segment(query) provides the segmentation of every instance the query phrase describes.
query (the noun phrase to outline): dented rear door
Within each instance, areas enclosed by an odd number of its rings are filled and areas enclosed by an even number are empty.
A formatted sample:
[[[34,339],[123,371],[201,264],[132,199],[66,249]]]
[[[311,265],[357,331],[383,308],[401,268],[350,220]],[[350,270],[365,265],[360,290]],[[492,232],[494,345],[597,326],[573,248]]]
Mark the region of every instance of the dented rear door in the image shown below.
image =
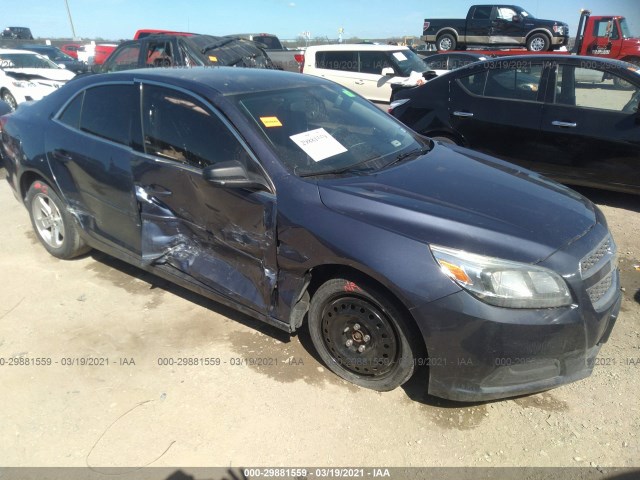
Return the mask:
[[[230,188],[218,188],[205,181],[202,175],[203,168],[219,161],[240,160],[250,169],[260,169],[253,157],[227,123],[208,103],[185,92],[162,86],[145,84],[142,89],[144,153],[134,160],[132,169],[141,222],[141,248],[143,261],[151,265],[162,265],[186,275],[193,281],[262,313],[269,311],[276,278],[274,234],[275,228],[275,197],[272,193]]]

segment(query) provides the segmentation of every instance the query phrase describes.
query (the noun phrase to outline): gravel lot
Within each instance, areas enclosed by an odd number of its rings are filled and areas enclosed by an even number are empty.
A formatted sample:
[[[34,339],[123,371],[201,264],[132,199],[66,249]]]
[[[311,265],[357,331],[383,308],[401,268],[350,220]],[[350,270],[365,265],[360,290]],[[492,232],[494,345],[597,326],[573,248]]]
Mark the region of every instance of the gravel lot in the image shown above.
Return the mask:
[[[0,358],[51,359],[52,365],[0,366],[2,393],[0,397],[0,463],[4,466],[87,466],[97,467],[144,466],[566,466],[597,467],[606,473],[608,467],[640,467],[640,379],[640,272],[633,267],[640,261],[640,198],[590,190],[580,190],[603,208],[621,252],[622,283],[625,290],[621,315],[610,339],[601,352],[601,363],[589,379],[543,393],[509,400],[473,405],[449,403],[425,395],[421,379],[390,393],[378,393],[349,385],[324,368],[316,357],[306,333],[290,338],[274,329],[97,252],[73,261],[57,261],[41,247],[32,231],[27,211],[15,201],[0,169],[0,223],[4,225],[0,251]],[[157,360],[185,358],[220,359],[220,366],[161,366]],[[233,365],[241,358],[277,359],[277,365]],[[103,365],[64,365],[86,358],[102,359]]]

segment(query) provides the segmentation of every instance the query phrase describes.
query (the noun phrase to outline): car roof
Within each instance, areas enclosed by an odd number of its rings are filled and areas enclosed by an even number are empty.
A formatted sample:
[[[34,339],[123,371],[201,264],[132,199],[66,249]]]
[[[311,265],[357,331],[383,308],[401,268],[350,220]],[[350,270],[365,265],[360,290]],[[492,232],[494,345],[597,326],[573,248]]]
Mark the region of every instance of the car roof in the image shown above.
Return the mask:
[[[313,50],[322,51],[326,50],[329,51],[350,51],[354,50],[363,51],[388,51],[409,50],[409,48],[405,46],[391,45],[360,44],[359,44],[336,44],[332,45],[327,45],[311,46],[307,47],[307,51]]]
[[[483,64],[510,61],[516,62],[521,61],[552,62],[560,62],[567,63],[588,65],[596,63],[606,64],[611,66],[627,68],[629,66],[633,66],[633,64],[619,60],[607,58],[575,55],[533,54],[535,55],[518,55],[501,57],[487,58],[487,60],[482,61]]]
[[[223,95],[268,91],[308,86],[316,84],[323,85],[328,82],[320,78],[297,73],[266,69],[204,66],[206,67],[180,68],[145,68],[86,77],[86,84],[98,83],[121,80],[147,80],[185,87],[194,83],[213,89]]]
[[[32,53],[36,54],[37,52],[30,51],[25,49],[8,49],[0,48],[0,54],[23,54]]]

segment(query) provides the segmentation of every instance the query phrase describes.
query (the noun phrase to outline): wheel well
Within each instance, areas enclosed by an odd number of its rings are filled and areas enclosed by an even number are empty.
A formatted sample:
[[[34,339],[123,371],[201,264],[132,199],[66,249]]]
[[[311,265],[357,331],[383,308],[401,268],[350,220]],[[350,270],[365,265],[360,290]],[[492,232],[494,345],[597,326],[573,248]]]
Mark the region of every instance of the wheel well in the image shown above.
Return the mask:
[[[370,284],[387,294],[389,300],[404,314],[407,319],[408,326],[411,330],[412,335],[416,336],[423,351],[415,353],[422,354],[427,352],[426,345],[424,339],[416,321],[410,311],[400,299],[386,286],[367,274],[355,268],[343,265],[328,264],[315,267],[309,272],[311,276],[311,280],[307,290],[312,298],[318,288],[327,281],[333,278],[347,278],[356,282],[361,282]]]
[[[49,183],[46,179],[39,174],[33,171],[29,171],[24,173],[20,179],[20,193],[22,200],[26,199],[27,192],[32,183],[39,180],[43,182]],[[53,189],[53,185],[49,185],[52,187]]]
[[[445,29],[438,32],[437,32],[436,36],[436,40],[442,36],[444,34],[448,34],[446,33],[453,35],[457,43],[459,36],[458,38],[458,34],[455,30],[451,29]]]
[[[424,133],[422,134],[430,138],[437,137],[445,137],[450,139],[454,141],[457,145],[462,146],[466,146],[465,141],[459,136],[454,133],[443,131],[432,131],[428,133]]]
[[[540,30],[535,30],[529,33],[526,37],[526,41],[528,42],[531,37],[536,34],[543,34],[547,36],[549,40],[550,43],[551,41],[552,35],[549,31],[542,29]]]

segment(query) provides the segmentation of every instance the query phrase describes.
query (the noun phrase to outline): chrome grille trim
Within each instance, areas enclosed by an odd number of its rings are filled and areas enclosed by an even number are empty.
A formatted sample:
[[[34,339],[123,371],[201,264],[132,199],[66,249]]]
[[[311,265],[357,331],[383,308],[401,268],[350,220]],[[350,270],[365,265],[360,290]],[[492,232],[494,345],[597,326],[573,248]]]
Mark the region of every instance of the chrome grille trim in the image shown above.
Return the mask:
[[[579,266],[581,275],[583,279],[590,276],[600,270],[601,267],[615,255],[616,249],[615,243],[609,234],[596,248],[581,260]]]
[[[614,268],[610,273],[594,285],[587,289],[587,293],[593,306],[597,311],[609,301],[612,293],[615,291],[614,287],[614,278],[616,271]]]

